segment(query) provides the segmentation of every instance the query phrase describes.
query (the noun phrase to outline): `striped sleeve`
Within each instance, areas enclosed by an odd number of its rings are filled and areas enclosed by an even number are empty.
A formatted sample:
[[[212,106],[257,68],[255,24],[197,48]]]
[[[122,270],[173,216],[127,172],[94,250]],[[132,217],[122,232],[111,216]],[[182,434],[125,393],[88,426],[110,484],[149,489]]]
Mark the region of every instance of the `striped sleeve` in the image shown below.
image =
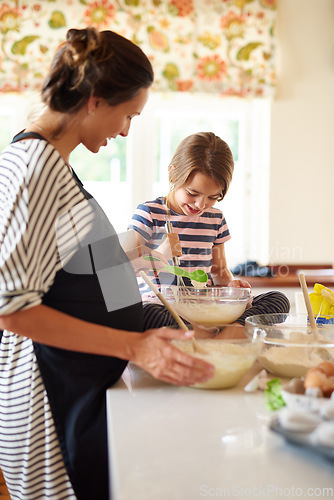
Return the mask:
[[[145,204],[139,204],[136,209],[133,215],[130,223],[128,227],[129,229],[133,229],[139,233],[146,241],[150,240],[152,238],[153,228],[153,223],[151,213],[149,207]]]
[[[163,238],[166,234],[166,209],[162,207],[161,198],[159,198],[154,201],[147,202],[139,205],[133,215],[130,223],[127,229],[132,229],[138,232],[145,240],[148,247],[153,250],[157,248],[161,243]]]
[[[221,212],[220,221],[218,225],[218,228],[216,240],[214,241],[214,245],[220,244],[224,243],[230,239],[231,237],[225,218]]]
[[[0,158],[0,314],[7,314],[40,304],[43,296],[49,289],[54,281],[57,270],[61,268],[59,234],[65,236],[69,226],[69,217],[66,217],[66,224],[59,222],[64,214],[71,213],[76,207],[86,203],[68,167],[53,146],[45,141],[28,139],[10,145],[3,153]],[[85,215],[82,211],[77,218],[79,226],[84,224]],[[69,231],[67,240],[73,239]],[[88,217],[89,207],[86,212]]]

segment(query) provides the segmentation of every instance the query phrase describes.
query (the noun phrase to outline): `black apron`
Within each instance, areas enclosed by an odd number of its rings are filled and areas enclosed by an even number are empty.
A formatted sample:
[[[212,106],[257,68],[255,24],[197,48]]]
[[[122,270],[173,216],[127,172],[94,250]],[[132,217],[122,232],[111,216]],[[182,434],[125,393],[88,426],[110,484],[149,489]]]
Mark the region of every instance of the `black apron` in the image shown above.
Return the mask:
[[[47,392],[66,468],[78,500],[109,500],[106,411],[106,390],[119,379],[128,362],[117,358],[76,352],[50,347],[34,342],[34,349],[39,367]],[[103,211],[97,204],[90,194],[85,191],[81,182],[73,172],[74,177],[81,191],[94,208],[94,241],[86,245],[85,240],[67,265],[57,272],[54,283],[43,298],[43,304],[86,321],[119,329],[133,331],[142,331],[143,319],[142,304],[135,274],[132,267],[119,243],[118,237]],[[103,291],[100,287],[102,270],[118,265],[117,277],[125,276],[126,289],[121,292],[138,298],[137,302],[120,309],[111,310],[106,305],[107,300],[108,289]],[[78,271],[80,263],[89,261],[90,273],[68,272],[68,269]],[[15,136],[14,141],[29,137],[44,139],[37,134],[28,133]],[[87,241],[93,240],[88,237]]]

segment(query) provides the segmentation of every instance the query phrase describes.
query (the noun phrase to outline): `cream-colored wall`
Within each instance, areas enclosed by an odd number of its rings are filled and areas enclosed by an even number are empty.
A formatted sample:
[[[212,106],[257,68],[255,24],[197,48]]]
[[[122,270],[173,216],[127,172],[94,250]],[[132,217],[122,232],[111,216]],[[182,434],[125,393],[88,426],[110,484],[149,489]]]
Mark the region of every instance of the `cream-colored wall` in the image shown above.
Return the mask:
[[[280,0],[278,12],[279,59],[279,79],[277,96],[272,107],[271,132],[269,245],[270,251],[269,260],[273,262],[334,263],[334,4],[333,0]]]

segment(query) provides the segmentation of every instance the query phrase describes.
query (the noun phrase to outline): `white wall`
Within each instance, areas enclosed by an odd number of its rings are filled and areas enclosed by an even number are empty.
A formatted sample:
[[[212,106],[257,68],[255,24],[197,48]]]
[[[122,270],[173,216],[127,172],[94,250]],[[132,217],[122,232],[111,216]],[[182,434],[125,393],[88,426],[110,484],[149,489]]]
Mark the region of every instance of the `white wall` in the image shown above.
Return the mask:
[[[270,194],[269,240],[269,262],[334,263],[334,50],[334,0],[280,0],[278,10],[279,64],[279,76],[277,96],[272,107],[271,130]]]

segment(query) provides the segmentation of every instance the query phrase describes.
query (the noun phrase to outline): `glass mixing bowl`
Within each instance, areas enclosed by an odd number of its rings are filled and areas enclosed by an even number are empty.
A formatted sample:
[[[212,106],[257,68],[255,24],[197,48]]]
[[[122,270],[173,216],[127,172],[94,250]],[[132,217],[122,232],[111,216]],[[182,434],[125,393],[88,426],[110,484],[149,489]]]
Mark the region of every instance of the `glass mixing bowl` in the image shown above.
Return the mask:
[[[270,372],[278,376],[288,378],[299,377],[303,377],[306,373],[308,369],[318,365],[323,361],[329,361],[334,362],[334,324],[329,324],[317,325],[316,331],[312,330],[307,315],[289,313],[285,314],[269,314],[246,317],[245,324],[245,332],[247,336],[252,337],[259,334],[265,335],[263,345],[258,357],[258,360],[263,367]]]
[[[192,324],[197,325],[203,328],[211,328],[215,329],[234,322],[237,318],[241,316],[245,310],[250,297],[251,292],[249,288],[219,287],[196,288],[171,285],[162,285],[161,292],[166,299],[172,304],[180,316]]]
[[[235,339],[198,339],[197,342],[204,348],[207,353],[198,352],[190,340],[173,340],[172,343],[181,350],[187,353],[205,360],[215,366],[214,376],[206,382],[196,384],[192,387],[203,389],[224,389],[236,386],[251,368],[256,360],[262,345],[262,337],[259,335],[253,338]]]

